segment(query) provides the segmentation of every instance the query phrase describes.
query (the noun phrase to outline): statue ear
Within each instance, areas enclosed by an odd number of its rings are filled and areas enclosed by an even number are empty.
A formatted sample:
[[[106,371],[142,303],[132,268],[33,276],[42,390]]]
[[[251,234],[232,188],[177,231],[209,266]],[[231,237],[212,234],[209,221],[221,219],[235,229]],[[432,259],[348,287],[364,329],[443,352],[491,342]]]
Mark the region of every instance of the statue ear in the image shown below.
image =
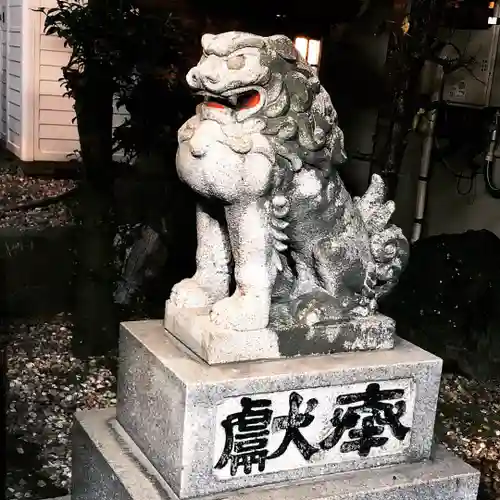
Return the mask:
[[[215,37],[215,35],[207,33],[207,34],[202,35],[201,42],[202,47],[204,51],[206,51],[208,47],[214,39]]]
[[[297,51],[293,43],[289,38],[284,35],[275,35],[268,38],[268,42],[271,48],[276,51],[279,56],[288,61],[296,61],[298,57]]]

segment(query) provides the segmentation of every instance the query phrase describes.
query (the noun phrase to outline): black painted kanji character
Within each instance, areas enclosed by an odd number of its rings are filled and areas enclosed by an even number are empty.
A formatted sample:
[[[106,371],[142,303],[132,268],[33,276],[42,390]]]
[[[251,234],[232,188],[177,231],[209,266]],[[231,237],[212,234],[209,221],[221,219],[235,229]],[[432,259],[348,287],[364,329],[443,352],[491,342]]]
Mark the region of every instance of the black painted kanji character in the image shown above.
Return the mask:
[[[325,450],[329,450],[336,446],[343,436],[346,431],[355,428],[361,416],[352,408],[348,408],[345,412],[342,408],[336,408],[330,421],[333,427],[332,432],[323,440],[319,444],[321,449]]]
[[[380,447],[388,442],[388,438],[383,436],[384,426],[379,426],[375,424],[373,416],[367,416],[362,419],[361,429],[354,428],[350,430],[348,434],[351,441],[343,442],[340,448],[341,453],[357,451],[362,458],[368,456],[372,448]]]
[[[312,423],[315,417],[311,413],[318,406],[318,401],[314,398],[309,399],[306,404],[306,408],[304,413],[300,413],[300,409],[303,399],[297,392],[291,392],[289,399],[289,411],[288,415],[276,417],[273,420],[272,431],[276,432],[281,430],[285,430],[285,435],[281,444],[275,451],[266,458],[269,460],[282,456],[287,450],[290,443],[294,443],[297,449],[306,460],[309,460],[319,449],[309,444],[302,434],[299,429],[307,427]]]
[[[246,475],[251,474],[253,465],[256,464],[260,473],[264,471],[268,455],[267,444],[272,415],[271,400],[266,399],[254,400],[248,397],[242,397],[241,402],[242,411],[228,416],[223,420],[221,424],[225,431],[225,445],[220,458],[214,468],[223,469],[230,461],[230,476],[235,476],[240,466]]]
[[[362,456],[367,456],[372,448],[383,446],[389,439],[382,436],[386,425],[390,428],[394,437],[401,441],[405,438],[410,429],[399,422],[406,410],[406,404],[402,400],[392,403],[386,402],[402,398],[405,391],[400,389],[390,390],[380,390],[380,384],[374,383],[368,385],[364,393],[342,395],[337,398],[337,404],[344,406],[352,405],[345,411],[340,408],[336,409],[331,420],[333,430],[320,444],[320,449],[329,450],[341,441],[344,433],[348,431],[348,437],[354,441],[348,441],[342,444],[340,450],[342,452],[357,451]],[[361,429],[356,427],[361,420]],[[362,419],[361,414],[369,414]],[[361,404],[352,404],[361,402]]]
[[[406,402],[400,399],[404,397],[404,389],[384,390],[380,390],[380,385],[377,383],[372,383],[368,385],[365,393],[342,396],[336,400],[338,404],[345,405],[364,400],[364,403],[358,407],[360,411],[366,412],[370,412],[374,415],[376,423],[380,425],[388,425],[394,437],[400,441],[404,440],[410,428],[401,424],[400,420],[406,411]],[[389,403],[386,401],[392,401],[399,400],[394,403]]]

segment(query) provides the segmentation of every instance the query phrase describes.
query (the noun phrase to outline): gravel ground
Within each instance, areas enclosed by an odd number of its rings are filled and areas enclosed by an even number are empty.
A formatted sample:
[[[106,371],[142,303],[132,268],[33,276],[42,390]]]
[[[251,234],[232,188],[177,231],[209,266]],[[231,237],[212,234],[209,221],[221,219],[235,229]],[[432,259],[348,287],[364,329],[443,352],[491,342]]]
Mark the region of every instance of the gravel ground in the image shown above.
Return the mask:
[[[34,207],[29,209],[19,210],[12,210],[4,212],[0,212],[0,228],[15,228],[21,230],[27,230],[31,228],[35,228],[42,229],[48,227],[56,227],[63,226],[72,222],[73,218],[68,205],[63,202],[59,202],[43,207]]]
[[[64,179],[50,179],[26,177],[20,169],[15,173],[2,173],[0,180],[0,210],[3,210],[10,206],[19,205],[37,201],[50,197],[58,196],[76,186],[75,181]]]
[[[105,408],[116,403],[114,367],[117,359],[93,358],[84,364],[70,355],[71,319],[60,314],[50,322],[34,324],[17,323],[10,326],[14,341],[9,350],[9,364],[10,394],[8,406],[8,449],[9,459],[7,485],[7,499],[29,498],[40,499],[64,494],[70,482],[70,430],[75,409]],[[437,437],[469,463],[482,471],[482,487],[481,500],[492,500],[500,497],[500,387],[489,388],[457,375],[444,375],[438,412]]]
[[[0,151],[0,228],[7,227],[13,227],[20,229],[36,227],[40,228],[68,224],[71,220],[71,216],[67,207],[64,203],[58,202],[42,208],[29,206],[19,210],[14,207],[25,205],[32,205],[36,202],[63,195],[76,187],[75,181],[67,179],[58,179],[36,178],[25,176],[18,164],[17,160],[6,157],[6,153]]]
[[[442,381],[436,428],[438,438],[451,450],[477,469],[481,471],[482,477],[479,500],[485,500],[500,499],[500,386],[488,386],[466,378],[462,376],[452,375],[445,375]]]
[[[103,408],[116,403],[115,380],[112,368],[115,364],[113,359],[91,358],[87,363],[76,359],[70,354],[71,328],[70,318],[60,314],[52,322],[28,324],[21,322],[12,323],[9,327],[12,340],[8,353],[8,376],[10,383],[7,422],[8,427],[7,448],[8,457],[7,500],[22,498],[49,498],[64,494],[67,490],[70,479],[70,433],[73,414],[78,409]]]

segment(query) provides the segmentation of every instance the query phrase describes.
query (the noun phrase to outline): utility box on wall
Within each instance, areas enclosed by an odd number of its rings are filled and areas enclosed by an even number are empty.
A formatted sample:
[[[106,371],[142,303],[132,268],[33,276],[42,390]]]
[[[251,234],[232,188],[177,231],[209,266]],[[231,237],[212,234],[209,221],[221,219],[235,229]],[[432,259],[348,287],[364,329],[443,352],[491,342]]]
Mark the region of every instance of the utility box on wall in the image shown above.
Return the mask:
[[[465,66],[458,69],[445,76],[443,91],[443,100],[451,104],[469,106],[486,107],[490,105],[490,101],[496,70],[497,53],[500,27],[495,25],[485,29],[463,30],[456,30],[449,39],[449,44],[443,51],[441,55],[451,60],[461,57],[464,62]]]
[[[55,36],[48,36],[43,33],[45,16],[35,10],[41,7],[50,8],[58,7],[56,0],[0,0],[0,41],[1,53],[0,62],[1,76],[0,95],[2,119],[0,121],[0,137],[5,143],[8,149],[23,161],[67,161],[70,154],[79,149],[79,141],[72,100],[63,96],[65,91],[61,86],[62,68],[69,59],[70,49],[64,47],[63,40]],[[115,127],[124,121],[127,112],[121,111],[115,112]]]
[[[460,64],[459,68],[443,76],[442,72],[438,72],[443,79],[443,90],[442,97],[445,102],[452,105],[476,107],[500,107],[500,55],[499,51],[500,31],[500,5],[495,2],[484,2],[484,6],[490,9],[484,9],[474,16],[472,11],[465,10],[468,5],[465,1],[457,12],[464,11],[455,21],[449,20],[449,24],[443,33],[442,39],[446,44],[440,56],[451,61],[456,61]]]

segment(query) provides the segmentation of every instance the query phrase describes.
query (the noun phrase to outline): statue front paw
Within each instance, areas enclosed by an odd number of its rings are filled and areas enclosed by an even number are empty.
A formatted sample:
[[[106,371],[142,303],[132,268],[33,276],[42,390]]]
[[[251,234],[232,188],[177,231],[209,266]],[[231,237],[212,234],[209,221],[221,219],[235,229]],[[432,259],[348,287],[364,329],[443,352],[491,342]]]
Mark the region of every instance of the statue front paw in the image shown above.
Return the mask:
[[[204,308],[209,307],[218,299],[208,290],[201,286],[194,277],[192,278],[185,279],[173,286],[169,301],[172,305],[178,308]]]
[[[235,293],[232,297],[225,298],[214,304],[210,317],[211,321],[222,328],[240,331],[245,331],[262,329],[268,327],[269,317],[269,305],[264,303],[258,298],[246,295],[244,296]]]

